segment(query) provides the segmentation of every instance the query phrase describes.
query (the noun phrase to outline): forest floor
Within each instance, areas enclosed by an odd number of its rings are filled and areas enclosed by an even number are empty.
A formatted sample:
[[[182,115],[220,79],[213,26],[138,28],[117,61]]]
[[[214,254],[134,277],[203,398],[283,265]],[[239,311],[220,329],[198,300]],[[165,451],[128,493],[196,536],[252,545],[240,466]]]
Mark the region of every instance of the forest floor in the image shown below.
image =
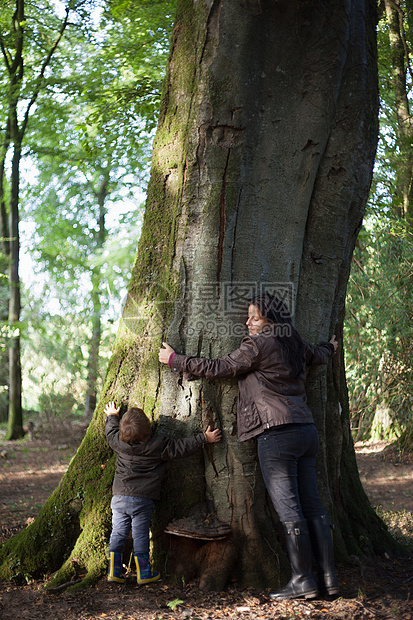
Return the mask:
[[[355,558],[351,565],[338,565],[337,570],[341,586],[341,596],[335,600],[285,601],[274,603],[267,597],[267,591],[240,588],[234,583],[224,591],[216,593],[202,593],[194,582],[180,587],[161,581],[145,586],[137,586],[132,575],[123,586],[109,585],[104,577],[95,587],[74,594],[67,590],[59,594],[47,592],[42,581],[33,581],[21,587],[11,582],[0,582],[0,620],[99,620],[196,620],[217,619],[246,620],[291,620],[300,618],[349,620],[368,619],[394,619],[413,620],[413,555],[402,558],[383,558],[377,559]],[[78,423],[50,427],[49,423],[37,428],[33,437],[17,442],[4,442],[0,431],[0,544],[32,522],[64,473],[84,434],[86,426]],[[361,479],[371,502],[394,534],[413,550],[413,454],[401,454],[384,442],[355,445]]]

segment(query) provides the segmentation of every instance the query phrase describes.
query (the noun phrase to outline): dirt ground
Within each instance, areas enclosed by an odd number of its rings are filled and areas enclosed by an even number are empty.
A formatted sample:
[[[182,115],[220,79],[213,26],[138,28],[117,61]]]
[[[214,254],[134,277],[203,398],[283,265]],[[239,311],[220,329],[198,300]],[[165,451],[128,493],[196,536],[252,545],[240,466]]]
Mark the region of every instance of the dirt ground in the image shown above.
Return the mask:
[[[382,511],[406,510],[413,513],[413,454],[409,453],[402,454],[394,450],[392,446],[383,441],[379,442],[361,443],[356,443],[356,452],[359,471],[361,480],[371,502],[375,506],[379,506]]]
[[[413,556],[401,559],[385,558],[373,561],[355,557],[350,565],[337,567],[341,588],[341,596],[335,600],[289,601],[274,603],[267,597],[265,591],[242,589],[233,584],[221,593],[201,593],[194,582],[178,588],[161,581],[147,586],[137,586],[132,575],[124,586],[109,585],[104,578],[94,587],[76,594],[65,591],[59,594],[44,591],[44,582],[31,582],[21,588],[10,582],[0,582],[0,620],[30,619],[53,620],[178,620],[189,618],[193,620],[226,618],[236,620],[271,620],[303,618],[348,620],[369,619],[394,619],[413,620],[413,603],[411,599],[413,580]],[[0,441],[0,544],[25,527],[35,518],[39,510],[64,473],[84,434],[86,427],[80,423],[65,426],[37,428],[34,438],[16,442]],[[371,501],[396,536],[408,541],[413,549],[413,455],[397,453],[383,442],[374,444],[357,444],[356,450],[361,479]]]

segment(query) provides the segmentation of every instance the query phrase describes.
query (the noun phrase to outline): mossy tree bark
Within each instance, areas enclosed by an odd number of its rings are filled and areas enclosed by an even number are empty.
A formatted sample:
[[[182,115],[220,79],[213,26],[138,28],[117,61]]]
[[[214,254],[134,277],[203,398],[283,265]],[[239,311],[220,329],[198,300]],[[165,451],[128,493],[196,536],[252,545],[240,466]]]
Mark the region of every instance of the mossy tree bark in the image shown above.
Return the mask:
[[[103,406],[108,400],[141,406],[171,432],[190,434],[212,422],[223,429],[224,441],[198,458],[172,464],[152,530],[156,552],[162,554],[162,531],[169,520],[186,515],[192,506],[207,498],[221,520],[232,525],[238,560],[230,575],[245,583],[261,586],[277,583],[284,557],[276,534],[276,520],[261,479],[254,442],[236,442],[236,382],[187,381],[161,369],[156,359],[160,343],[166,340],[181,353],[218,356],[233,350],[241,340],[247,305],[246,296],[256,286],[271,286],[289,293],[297,327],[308,340],[315,343],[341,331],[351,255],[361,223],[370,183],[377,136],[377,100],[374,3],[368,0],[287,3],[270,0],[180,2],[178,9],[157,135],[144,224],[128,297],[100,402],[84,440],[61,483],[31,527],[3,547],[1,575],[19,573],[37,574],[60,568],[54,583],[66,580],[86,568],[88,582],[104,571],[113,460],[105,444]],[[350,433],[343,357],[337,354],[332,365],[309,373],[308,396],[321,436],[319,476],[321,495],[335,522],[336,551],[342,560],[352,553],[390,551],[394,543],[368,503],[360,482]],[[39,553],[36,542],[46,527],[49,541]]]

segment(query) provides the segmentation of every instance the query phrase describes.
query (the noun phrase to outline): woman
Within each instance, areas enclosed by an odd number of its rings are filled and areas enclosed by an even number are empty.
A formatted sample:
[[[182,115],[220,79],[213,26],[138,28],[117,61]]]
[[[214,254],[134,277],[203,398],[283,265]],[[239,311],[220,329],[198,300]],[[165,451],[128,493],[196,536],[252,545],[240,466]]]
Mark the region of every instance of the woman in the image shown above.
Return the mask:
[[[282,590],[269,594],[273,600],[301,597],[312,598],[321,593],[335,596],[338,592],[338,583],[334,570],[330,523],[318,493],[316,477],[316,458],[318,447],[318,434],[307,402],[304,383],[306,365],[326,364],[337,349],[338,344],[335,335],[329,341],[314,347],[303,340],[293,325],[287,307],[276,297],[267,294],[254,297],[249,306],[247,325],[249,333],[243,340],[239,348],[227,356],[215,359],[198,358],[177,354],[166,342],[158,355],[160,362],[167,363],[174,372],[183,372],[205,378],[237,377],[239,389],[237,416],[239,442],[257,436],[259,461],[265,485],[285,531],[287,548],[293,576]],[[318,586],[312,574],[312,550],[318,563],[320,576]]]

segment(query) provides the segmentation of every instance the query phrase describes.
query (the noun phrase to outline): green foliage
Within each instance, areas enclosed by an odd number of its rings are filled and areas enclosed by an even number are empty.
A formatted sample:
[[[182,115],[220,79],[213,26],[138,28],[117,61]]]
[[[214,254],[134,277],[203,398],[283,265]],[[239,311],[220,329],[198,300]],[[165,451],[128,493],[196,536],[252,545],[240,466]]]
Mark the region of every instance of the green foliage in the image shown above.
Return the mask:
[[[407,61],[406,52],[413,45],[413,6],[411,0],[404,0],[393,6],[397,11],[397,22],[400,29],[400,46],[398,55],[390,43],[389,25],[384,11],[378,26],[379,79],[380,95],[380,133],[372,186],[365,225],[362,229],[354,255],[346,305],[345,339],[347,376],[353,429],[356,438],[380,437],[390,439],[401,434],[401,439],[409,436],[412,421],[413,401],[412,311],[413,293],[413,229],[409,214],[412,208],[411,181],[413,170],[413,133],[408,122],[402,121],[401,110],[410,106],[412,85],[410,65]],[[383,426],[386,416],[388,426]]]
[[[392,421],[391,429],[397,430],[409,424],[413,407],[413,361],[412,357],[413,339],[413,286],[412,275],[413,237],[404,223],[393,216],[377,218],[370,217],[360,236],[358,247],[355,252],[348,290],[345,335],[346,363],[352,421],[357,438],[369,438],[377,405],[388,408]]]
[[[0,325],[0,351],[8,348],[10,340],[16,337],[20,332],[19,328],[15,326],[5,325]]]
[[[184,601],[178,598],[167,603],[167,606],[171,608],[173,612],[176,608],[177,607],[183,603]]]
[[[399,438],[398,443],[399,446],[402,451],[413,452],[413,413],[411,413],[409,418],[408,423],[405,428],[402,432]]]
[[[401,206],[402,197],[398,185],[398,178],[401,168],[404,164],[405,153],[404,144],[400,143],[401,137],[398,131],[398,121],[394,89],[392,79],[392,58],[389,39],[389,29],[385,15],[378,24],[378,35],[377,39],[378,49],[379,89],[380,97],[379,128],[379,138],[370,198],[368,207],[370,213],[374,213],[378,218],[390,212],[397,214]]]
[[[40,394],[38,401],[40,411],[48,420],[52,417],[69,417],[73,412],[76,402],[75,398],[71,392],[60,394],[51,390],[46,393]]]
[[[75,308],[76,295],[80,295],[79,288],[74,291],[69,287],[66,296],[64,284],[49,281],[45,281],[36,291],[26,291],[25,296],[27,303],[25,312],[31,312],[24,332],[22,362],[24,370],[23,383],[24,405],[26,409],[43,410],[42,404],[50,401],[44,411],[54,415],[62,415],[65,413],[82,413],[85,399],[88,352],[88,343],[91,337],[91,325],[89,319],[91,309],[89,304],[90,300],[86,294],[83,304]],[[108,296],[108,308],[104,316],[98,364],[100,372],[97,387],[100,388],[118,324],[111,318],[120,312],[120,301],[116,290],[113,295]],[[59,291],[59,302],[57,310],[53,294]],[[122,288],[119,293],[125,293]],[[70,407],[66,407],[70,400]]]
[[[43,75],[40,90],[26,129],[24,154],[26,161],[22,172],[21,217],[30,235],[23,235],[23,248],[32,255],[33,270],[20,270],[26,286],[23,292],[23,369],[24,373],[23,394],[26,407],[34,408],[49,395],[55,401],[68,390],[74,396],[78,409],[84,399],[88,369],[87,344],[96,339],[96,348],[100,347],[99,386],[114,337],[113,322],[119,315],[139,237],[142,217],[141,203],[146,189],[153,133],[156,126],[161,88],[169,46],[174,3],[166,0],[146,0],[142,2],[101,1],[70,3],[76,11],[53,57],[53,64]],[[26,8],[25,38],[25,72],[20,94],[22,101],[30,100],[43,57],[64,19],[63,6],[47,0]],[[13,33],[7,31],[14,9],[11,0],[0,17],[3,44],[13,46]],[[7,117],[6,107],[0,104],[0,121]],[[5,84],[7,73],[3,67],[0,82]],[[102,337],[96,328],[101,321]]]
[[[24,0],[7,1],[0,23],[0,39],[2,64],[0,70],[0,86],[5,94],[0,101],[0,214],[2,235],[9,240],[3,244],[2,250],[9,260],[10,289],[8,323],[19,323],[21,303],[19,272],[20,172],[25,142],[29,137],[27,130],[30,120],[39,113],[39,96],[43,89],[47,75],[52,70],[52,57],[58,57],[59,44],[66,30],[75,29],[82,32],[89,21],[89,15],[95,4],[86,0],[72,0],[64,7],[58,3],[40,0],[35,4],[25,4]],[[8,372],[10,389],[9,394],[9,428],[6,437],[13,440],[23,435],[21,397],[20,335],[11,343]],[[10,186],[10,194],[3,189]],[[0,317],[5,320],[3,310]]]

